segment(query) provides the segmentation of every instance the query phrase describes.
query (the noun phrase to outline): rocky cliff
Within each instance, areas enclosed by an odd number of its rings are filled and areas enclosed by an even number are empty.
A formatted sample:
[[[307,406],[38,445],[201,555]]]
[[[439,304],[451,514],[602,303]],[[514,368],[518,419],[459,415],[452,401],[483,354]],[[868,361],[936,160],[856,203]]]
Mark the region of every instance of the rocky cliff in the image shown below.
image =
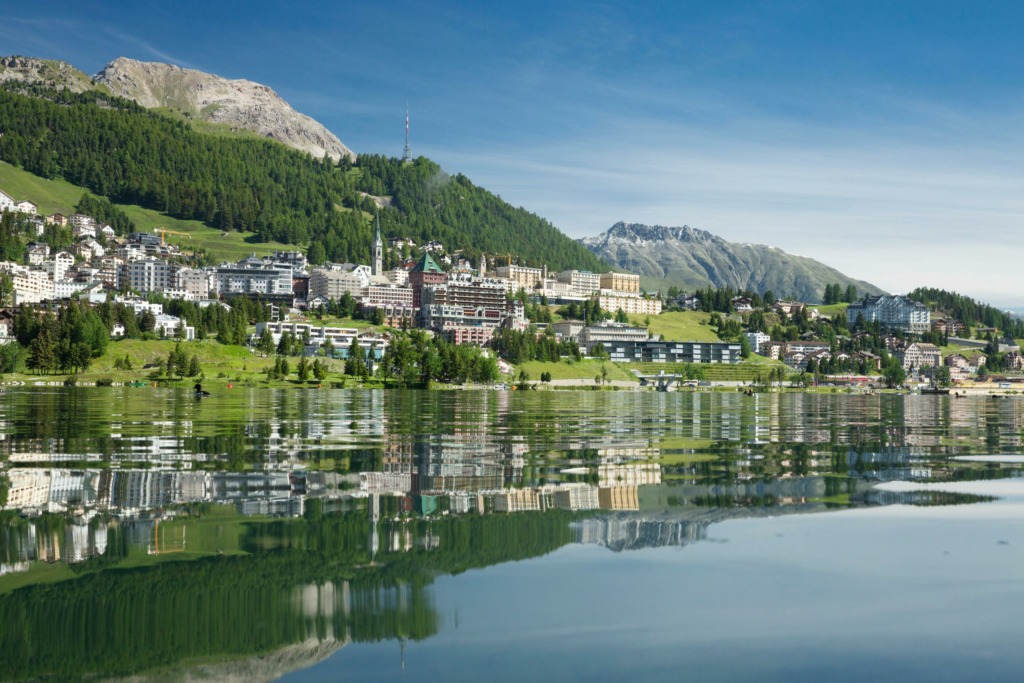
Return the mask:
[[[731,243],[709,232],[686,227],[651,226],[619,222],[607,231],[595,237],[580,240],[590,251],[620,268],[654,279],[666,286],[675,285],[687,290],[713,285],[717,287],[729,286],[735,289],[748,289],[762,293],[769,289],[777,296],[791,296],[806,301],[820,301],[826,284],[839,283],[844,289],[852,283],[860,293],[882,293],[880,289],[870,283],[853,279],[834,269],[811,258],[793,255],[769,246]]]
[[[96,81],[106,86],[114,94],[134,101],[146,108],[167,108],[179,111],[194,119],[252,131],[309,153],[318,158],[326,153],[336,160],[344,156],[354,157],[353,153],[333,134],[317,121],[296,111],[269,87],[247,80],[230,80],[199,71],[162,63],[142,62],[121,57],[111,62],[96,77]]]
[[[65,62],[61,61],[18,56],[0,57],[0,83],[15,82],[29,84],[42,84],[58,88],[64,88],[77,92],[83,92],[95,86],[89,76]]]

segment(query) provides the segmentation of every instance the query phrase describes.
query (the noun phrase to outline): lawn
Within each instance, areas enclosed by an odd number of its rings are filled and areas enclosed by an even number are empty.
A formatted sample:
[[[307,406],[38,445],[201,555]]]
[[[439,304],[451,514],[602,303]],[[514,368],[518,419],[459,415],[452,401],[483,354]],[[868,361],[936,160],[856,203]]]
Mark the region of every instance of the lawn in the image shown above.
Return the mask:
[[[607,367],[609,381],[618,380],[635,382],[636,378],[628,370],[611,362],[586,359],[578,362],[569,363],[564,361],[558,362],[551,362],[531,361],[518,366],[515,372],[517,378],[520,370],[525,370],[533,381],[539,380],[542,373],[549,372],[553,380],[573,379],[584,380],[592,380],[597,376],[601,375],[602,366]]]
[[[60,179],[48,180],[18,169],[6,162],[0,161],[0,189],[18,201],[27,199],[35,203],[43,215],[59,212],[67,215],[74,213],[74,207],[86,190]]]
[[[814,309],[818,311],[820,315],[831,318],[838,313],[842,313],[845,315],[849,303],[838,303],[838,304],[820,305],[813,306]]]
[[[644,325],[649,317],[649,330],[652,335],[661,335],[665,341],[720,341],[715,329],[707,324],[710,317],[708,313],[693,311],[674,311],[663,313],[657,316],[650,316],[634,315],[629,317],[631,323],[638,325]]]

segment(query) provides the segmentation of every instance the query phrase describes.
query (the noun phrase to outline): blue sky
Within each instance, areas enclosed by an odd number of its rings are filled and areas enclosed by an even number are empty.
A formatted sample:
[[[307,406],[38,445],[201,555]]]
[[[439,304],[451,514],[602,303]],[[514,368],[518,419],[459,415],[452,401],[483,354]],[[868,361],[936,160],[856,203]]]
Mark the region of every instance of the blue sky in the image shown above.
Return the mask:
[[[701,227],[732,241],[764,243],[816,258],[895,293],[923,285],[951,288],[1000,305],[1024,305],[1015,266],[1023,260],[1024,142],[1021,135],[1024,6],[1007,2],[554,2],[306,2],[51,3],[44,0],[0,9],[0,52],[63,59],[92,74],[118,56],[165,62],[268,84],[299,110],[321,121],[355,151],[402,154],[405,106],[411,107],[412,150],[549,219],[573,238],[597,234],[618,221]]]

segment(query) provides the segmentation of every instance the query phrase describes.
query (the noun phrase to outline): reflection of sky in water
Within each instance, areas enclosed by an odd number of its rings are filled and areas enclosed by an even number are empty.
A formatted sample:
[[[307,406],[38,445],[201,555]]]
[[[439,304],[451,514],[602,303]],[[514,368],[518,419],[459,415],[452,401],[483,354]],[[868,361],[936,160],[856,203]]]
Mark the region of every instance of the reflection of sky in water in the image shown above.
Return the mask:
[[[889,507],[814,515],[724,522],[710,527],[707,541],[681,548],[664,548],[616,554],[593,546],[570,546],[539,560],[502,565],[437,580],[433,590],[445,623],[439,636],[406,646],[406,676],[429,680],[617,680],[904,681],[1021,680],[1024,658],[1020,644],[1024,629],[1024,502],[1019,498],[992,504],[948,507]],[[400,647],[394,641],[375,645],[351,645],[315,668],[293,674],[287,680],[353,679],[386,681],[400,677]]]

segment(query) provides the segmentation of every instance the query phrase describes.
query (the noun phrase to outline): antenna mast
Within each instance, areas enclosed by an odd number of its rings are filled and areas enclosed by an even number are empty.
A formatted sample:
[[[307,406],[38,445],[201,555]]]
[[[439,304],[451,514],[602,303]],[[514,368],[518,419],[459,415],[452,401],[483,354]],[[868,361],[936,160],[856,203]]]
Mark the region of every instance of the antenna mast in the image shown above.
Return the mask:
[[[409,110],[407,104],[407,108],[405,122],[405,143],[402,161],[404,162],[408,162],[412,160],[411,149],[409,142]]]

